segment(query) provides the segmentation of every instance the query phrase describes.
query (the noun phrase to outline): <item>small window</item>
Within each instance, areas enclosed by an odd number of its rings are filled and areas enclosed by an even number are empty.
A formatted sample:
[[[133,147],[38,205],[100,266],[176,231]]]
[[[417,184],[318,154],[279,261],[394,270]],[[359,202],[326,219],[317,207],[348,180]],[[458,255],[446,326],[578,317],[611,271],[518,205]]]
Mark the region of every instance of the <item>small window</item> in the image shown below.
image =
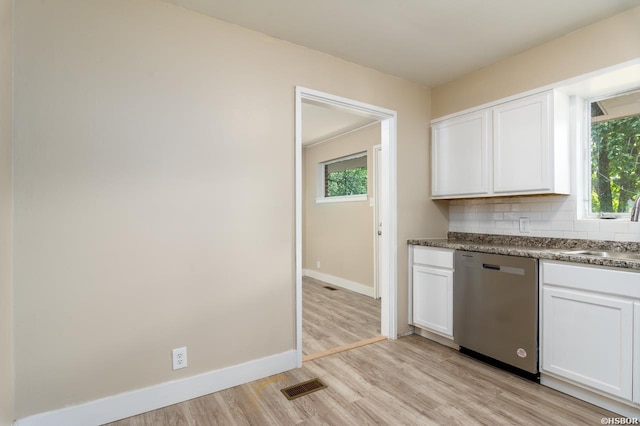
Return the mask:
[[[327,161],[318,164],[318,193],[317,202],[356,201],[363,201],[367,199],[367,152],[362,152],[356,154]]]
[[[591,215],[605,217],[625,216],[630,213],[634,203],[640,192],[640,89],[606,98],[591,101],[587,110],[590,114],[590,191],[589,203]]]

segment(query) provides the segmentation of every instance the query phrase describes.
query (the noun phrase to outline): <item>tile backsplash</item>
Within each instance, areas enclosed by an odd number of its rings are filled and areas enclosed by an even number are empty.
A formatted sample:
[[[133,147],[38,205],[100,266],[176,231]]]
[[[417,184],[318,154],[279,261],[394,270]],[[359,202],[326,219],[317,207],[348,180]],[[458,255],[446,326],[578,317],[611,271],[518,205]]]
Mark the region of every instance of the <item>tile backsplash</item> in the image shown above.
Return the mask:
[[[640,242],[640,223],[619,219],[577,219],[577,200],[572,196],[540,196],[536,197],[514,197],[461,200],[451,200],[449,206],[449,232],[462,232],[530,236]],[[519,229],[519,218],[529,218],[530,232],[522,233]]]

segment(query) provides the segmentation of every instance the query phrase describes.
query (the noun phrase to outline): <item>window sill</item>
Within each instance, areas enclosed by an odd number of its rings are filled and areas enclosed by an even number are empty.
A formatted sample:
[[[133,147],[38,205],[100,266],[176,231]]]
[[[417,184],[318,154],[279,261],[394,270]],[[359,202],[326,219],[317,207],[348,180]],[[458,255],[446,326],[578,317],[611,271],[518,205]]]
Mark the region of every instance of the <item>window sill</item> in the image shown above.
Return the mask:
[[[588,216],[580,219],[579,220],[600,221],[630,221],[630,216],[631,215],[627,214],[625,215],[621,215],[613,217]]]
[[[330,197],[320,197],[316,198],[316,204],[329,203],[353,202],[367,201],[367,194],[363,194],[361,195],[342,196]]]

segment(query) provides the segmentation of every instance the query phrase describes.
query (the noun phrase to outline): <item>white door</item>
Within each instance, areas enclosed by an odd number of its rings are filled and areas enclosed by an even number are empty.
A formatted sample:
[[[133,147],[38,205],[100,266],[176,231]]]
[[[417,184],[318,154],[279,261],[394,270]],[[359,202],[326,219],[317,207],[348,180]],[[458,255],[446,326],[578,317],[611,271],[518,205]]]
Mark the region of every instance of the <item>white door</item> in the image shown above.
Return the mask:
[[[374,298],[380,298],[380,291],[379,268],[383,261],[380,250],[382,239],[381,204],[380,196],[381,192],[380,187],[380,179],[382,152],[381,144],[374,146]]]
[[[628,400],[632,400],[633,301],[576,290],[550,288],[545,286],[543,290],[542,313],[543,330],[542,339],[542,370]]]
[[[494,181],[493,188],[494,192],[521,192],[545,190],[550,190],[551,144],[551,106],[552,96],[550,92],[539,95],[535,95],[518,101],[508,102],[493,109],[493,151]]]
[[[453,337],[453,314],[452,310],[453,302],[453,271],[417,265],[413,265],[413,324],[430,331],[450,337]]]
[[[434,124],[432,128],[432,196],[457,196],[486,194],[489,192],[488,171],[490,124],[490,111],[480,111]]]

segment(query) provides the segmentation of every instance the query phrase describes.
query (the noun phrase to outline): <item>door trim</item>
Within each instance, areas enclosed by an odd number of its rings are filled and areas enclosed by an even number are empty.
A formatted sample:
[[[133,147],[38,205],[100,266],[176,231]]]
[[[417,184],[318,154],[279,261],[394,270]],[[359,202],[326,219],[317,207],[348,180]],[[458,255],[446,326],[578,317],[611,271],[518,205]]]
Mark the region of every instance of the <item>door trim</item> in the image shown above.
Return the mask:
[[[374,118],[381,123],[382,166],[381,175],[381,220],[386,226],[381,240],[382,261],[379,267],[381,302],[381,334],[394,341],[397,337],[397,220],[397,112],[391,110],[296,85],[295,98],[295,243],[296,319],[296,347],[298,367],[302,367],[302,100],[309,101],[333,108],[343,109],[356,114]]]

